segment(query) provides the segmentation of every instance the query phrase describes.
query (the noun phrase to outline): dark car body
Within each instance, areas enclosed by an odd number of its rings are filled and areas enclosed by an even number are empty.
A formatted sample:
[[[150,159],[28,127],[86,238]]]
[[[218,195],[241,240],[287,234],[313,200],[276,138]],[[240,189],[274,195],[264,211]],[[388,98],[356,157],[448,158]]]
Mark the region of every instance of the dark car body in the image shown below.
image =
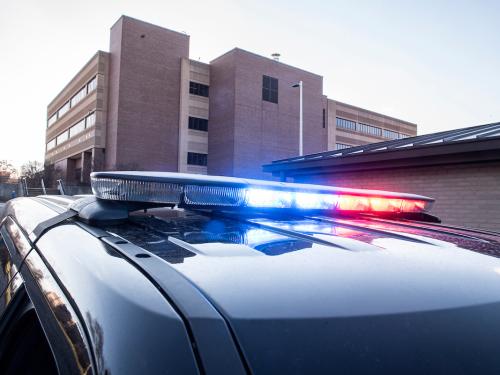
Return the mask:
[[[283,374],[414,374],[499,374],[500,368],[500,235],[408,220],[388,220],[367,215],[347,216],[316,216],[185,210],[165,208],[137,211],[124,221],[85,223],[67,208],[79,198],[66,196],[13,199],[5,206],[0,231],[1,292],[0,317],[0,373],[28,373],[35,369],[84,374]]]

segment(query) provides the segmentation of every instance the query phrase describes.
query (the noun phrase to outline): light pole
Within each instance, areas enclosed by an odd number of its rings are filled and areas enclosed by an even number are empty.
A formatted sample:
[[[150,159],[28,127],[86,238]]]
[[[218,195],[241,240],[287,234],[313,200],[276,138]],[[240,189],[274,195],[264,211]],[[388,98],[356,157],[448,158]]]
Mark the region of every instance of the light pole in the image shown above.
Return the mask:
[[[299,97],[300,95],[299,104],[299,156],[303,156],[303,82],[301,79],[299,82],[292,85],[293,88],[299,87]]]

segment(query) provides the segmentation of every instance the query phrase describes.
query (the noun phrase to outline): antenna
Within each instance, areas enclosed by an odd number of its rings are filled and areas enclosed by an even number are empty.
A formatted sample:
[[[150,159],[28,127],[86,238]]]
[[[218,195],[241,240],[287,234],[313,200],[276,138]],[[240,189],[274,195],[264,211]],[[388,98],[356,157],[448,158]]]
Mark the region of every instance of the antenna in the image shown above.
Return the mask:
[[[272,58],[276,61],[279,61],[280,59],[281,54],[276,52],[271,54]]]

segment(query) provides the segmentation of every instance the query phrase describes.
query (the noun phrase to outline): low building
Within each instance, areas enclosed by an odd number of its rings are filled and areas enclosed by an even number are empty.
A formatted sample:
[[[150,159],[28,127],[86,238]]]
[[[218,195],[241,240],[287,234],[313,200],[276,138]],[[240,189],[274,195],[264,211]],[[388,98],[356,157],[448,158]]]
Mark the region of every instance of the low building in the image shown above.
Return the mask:
[[[189,35],[123,16],[111,27],[109,52],[98,51],[47,107],[45,164],[55,168],[69,184],[88,182],[90,172],[99,170],[130,169],[169,171],[262,178],[261,164],[297,155],[299,148],[299,90],[292,85],[301,80],[304,86],[304,152],[312,153],[365,144],[382,140],[417,135],[417,125],[329,99],[323,94],[323,76],[236,48],[206,64],[189,58]]]
[[[270,164],[264,165],[263,170],[279,177],[283,180],[323,184],[335,186],[385,190],[412,193],[430,196],[436,200],[431,213],[439,217],[445,224],[490,230],[500,231],[500,122],[449,131],[378,143],[336,151],[321,153],[275,161]]]

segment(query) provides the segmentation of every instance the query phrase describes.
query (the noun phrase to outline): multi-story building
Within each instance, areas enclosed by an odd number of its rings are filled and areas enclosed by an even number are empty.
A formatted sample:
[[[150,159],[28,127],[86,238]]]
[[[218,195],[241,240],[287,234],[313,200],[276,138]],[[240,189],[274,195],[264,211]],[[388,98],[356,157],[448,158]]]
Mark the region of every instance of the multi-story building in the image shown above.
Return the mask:
[[[63,174],[67,181],[88,182],[89,171],[102,169],[104,165],[104,152],[106,144],[109,56],[106,52],[98,51],[52,102],[48,106],[47,113],[46,146],[45,161],[46,165],[55,165]]]
[[[328,99],[323,93],[323,78],[319,75],[237,48],[226,53],[207,64],[189,59],[189,36],[128,17],[122,16],[111,28],[109,53],[100,51],[89,61],[47,107],[46,165],[53,165],[69,183],[87,183],[91,170],[132,169],[171,171],[251,177],[265,177],[260,166],[274,160],[297,155],[299,150],[299,90],[292,85],[303,80],[304,122],[304,153],[312,153],[408,136],[416,135],[417,125]]]
[[[396,139],[400,139],[416,135],[416,124],[394,118],[334,100],[329,99],[327,108],[329,129],[328,136],[328,151],[336,150],[378,142]]]

